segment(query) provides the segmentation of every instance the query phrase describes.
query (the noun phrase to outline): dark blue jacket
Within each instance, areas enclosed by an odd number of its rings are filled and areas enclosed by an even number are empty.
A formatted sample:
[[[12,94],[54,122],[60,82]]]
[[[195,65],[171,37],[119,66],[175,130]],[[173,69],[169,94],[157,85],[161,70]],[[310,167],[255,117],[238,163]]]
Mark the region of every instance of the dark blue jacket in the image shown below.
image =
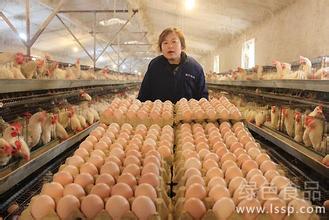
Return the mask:
[[[182,98],[190,99],[193,98],[198,100],[203,97],[208,99],[208,91],[207,87],[205,83],[205,78],[203,70],[200,64],[196,60],[182,52],[180,64],[174,69],[163,55],[161,55],[153,59],[150,63],[147,71],[142,82],[138,97],[139,101],[144,101],[149,100],[154,101],[159,98],[162,102],[169,100],[175,103]]]

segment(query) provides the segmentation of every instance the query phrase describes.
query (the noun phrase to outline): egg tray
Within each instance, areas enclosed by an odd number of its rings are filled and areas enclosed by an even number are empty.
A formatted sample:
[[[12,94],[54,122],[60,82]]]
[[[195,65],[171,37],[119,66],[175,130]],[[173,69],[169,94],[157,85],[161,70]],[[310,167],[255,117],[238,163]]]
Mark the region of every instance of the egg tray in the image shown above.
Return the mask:
[[[156,220],[169,219],[173,219],[171,212],[172,207],[168,208],[163,199],[159,198],[157,198],[155,202],[155,204],[157,212],[153,215],[148,218],[148,220]],[[88,218],[78,209],[74,211],[73,211],[70,217],[69,217],[64,220],[77,220],[75,219],[87,220]],[[31,214],[30,212],[31,208],[30,204],[21,214],[19,219],[22,220],[35,220]],[[103,210],[97,214],[98,215],[93,218],[95,220],[110,220],[112,219],[110,215],[104,210]],[[130,211],[124,215],[121,219],[124,220],[138,220],[137,216],[131,211]],[[43,218],[43,220],[60,220],[60,219],[54,210],[48,214],[48,215]],[[128,200],[131,206],[134,199],[135,198],[132,198]]]
[[[204,117],[200,119],[192,118],[189,120],[184,119],[180,117],[177,117],[177,114],[175,117],[174,124],[185,123],[196,123],[211,122],[215,122],[222,121],[220,122],[227,121],[232,121],[234,125],[234,122],[242,121],[244,120],[243,117],[238,118],[234,118],[230,116],[226,118],[223,118],[218,116],[214,119],[210,119],[206,117]]]

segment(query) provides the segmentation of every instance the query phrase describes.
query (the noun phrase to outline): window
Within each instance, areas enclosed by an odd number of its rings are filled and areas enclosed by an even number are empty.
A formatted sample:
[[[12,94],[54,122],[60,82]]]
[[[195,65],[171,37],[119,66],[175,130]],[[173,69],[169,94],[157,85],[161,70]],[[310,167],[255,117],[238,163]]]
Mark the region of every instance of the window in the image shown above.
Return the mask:
[[[242,46],[241,64],[241,67],[244,68],[251,68],[255,66],[255,39],[250,39],[252,40],[245,41]]]
[[[215,55],[217,56],[214,56],[213,67],[213,72],[219,73],[219,68],[220,70],[219,65],[220,65],[219,62],[219,55]]]

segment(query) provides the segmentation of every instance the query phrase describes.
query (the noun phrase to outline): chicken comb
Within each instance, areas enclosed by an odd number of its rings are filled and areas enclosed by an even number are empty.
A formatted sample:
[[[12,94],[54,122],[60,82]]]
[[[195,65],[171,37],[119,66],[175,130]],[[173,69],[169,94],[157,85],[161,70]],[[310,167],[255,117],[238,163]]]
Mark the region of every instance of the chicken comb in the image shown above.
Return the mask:
[[[323,111],[323,105],[321,104],[318,106],[321,111]]]

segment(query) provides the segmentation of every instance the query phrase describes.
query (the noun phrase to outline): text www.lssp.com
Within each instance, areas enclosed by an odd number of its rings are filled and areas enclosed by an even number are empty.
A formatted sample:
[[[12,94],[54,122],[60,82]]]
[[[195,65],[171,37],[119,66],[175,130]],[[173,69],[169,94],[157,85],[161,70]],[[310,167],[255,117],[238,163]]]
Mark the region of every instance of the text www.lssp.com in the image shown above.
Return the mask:
[[[325,212],[325,207],[318,206],[312,207],[313,206],[304,207],[300,207],[297,211],[293,206],[281,207],[273,206],[271,203],[270,205],[267,209],[263,207],[236,207],[236,212],[239,214],[247,213],[250,214],[254,213],[263,214],[285,214],[288,216],[294,213],[306,214],[310,214],[314,213],[319,214],[324,214]]]

